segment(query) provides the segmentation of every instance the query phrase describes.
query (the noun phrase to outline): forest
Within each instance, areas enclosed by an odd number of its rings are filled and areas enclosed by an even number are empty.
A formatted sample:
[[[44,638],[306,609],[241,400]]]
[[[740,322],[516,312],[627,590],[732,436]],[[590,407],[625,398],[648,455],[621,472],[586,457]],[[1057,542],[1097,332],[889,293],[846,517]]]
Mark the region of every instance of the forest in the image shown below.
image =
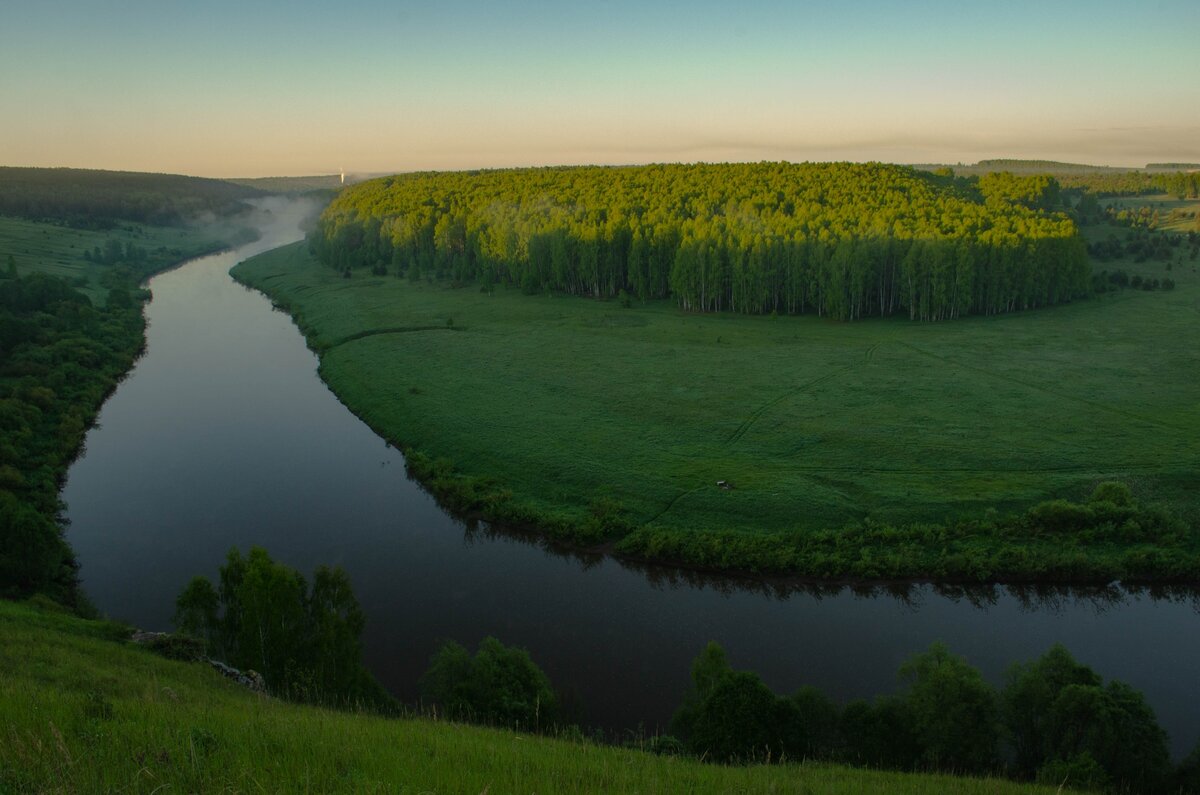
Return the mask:
[[[0,535],[0,596],[11,598],[44,593],[67,605],[81,606],[75,558],[63,537],[59,489],[67,468],[79,450],[96,411],[142,349],[144,324],[140,299],[127,284],[111,287],[105,308],[94,307],[87,297],[60,279],[36,273],[19,277],[11,265],[0,278]]]
[[[529,293],[552,292],[623,300],[672,298],[685,310],[772,314],[812,313],[841,320],[902,313],[915,320],[943,320],[973,314],[993,314],[1057,304],[1087,294],[1090,272],[1085,246],[1072,219],[1061,211],[1057,182],[1052,177],[1000,175],[976,181],[883,164],[825,163],[760,163],[561,168],[410,174],[374,180],[346,189],[326,210],[310,242],[320,260],[349,276],[357,269],[419,278],[432,275],[462,284],[514,284]]]
[[[159,225],[180,225],[205,213],[228,218],[248,208],[243,200],[266,195],[262,189],[222,180],[176,175],[59,168],[0,167],[0,214],[94,229],[112,228],[120,220]]]

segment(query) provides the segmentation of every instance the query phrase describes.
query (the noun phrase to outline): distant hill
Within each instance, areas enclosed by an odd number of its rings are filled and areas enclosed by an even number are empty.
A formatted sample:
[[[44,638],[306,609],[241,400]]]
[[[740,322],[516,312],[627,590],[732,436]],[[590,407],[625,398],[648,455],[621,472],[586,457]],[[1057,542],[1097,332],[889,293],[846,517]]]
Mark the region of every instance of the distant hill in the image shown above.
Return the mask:
[[[156,225],[176,225],[203,215],[231,216],[247,208],[243,200],[265,195],[263,190],[222,180],[170,174],[55,168],[0,167],[0,214],[38,220],[53,220],[84,227],[104,227],[119,219]]]
[[[1105,166],[1046,160],[1005,158],[983,159],[974,164],[913,164],[914,168],[926,171],[950,168],[959,176],[979,176],[986,173],[1005,171],[1018,175],[1047,174],[1058,176],[1108,174],[1135,174],[1192,171],[1200,170],[1200,163],[1149,163],[1144,168],[1138,167]]]
[[[1123,172],[1136,169],[1064,162],[1060,161],[1012,159],[1001,158],[982,160],[977,163],[976,167],[994,171],[1000,170],[1016,173],[1084,173],[1107,172]]]
[[[1148,163],[1145,168],[1149,171],[1193,171],[1200,170],[1200,163]]]
[[[336,190],[342,187],[341,175],[337,174],[289,177],[233,178],[224,181],[234,184],[274,194],[304,193],[322,190]],[[348,175],[346,179],[347,183],[358,181]]]
[[[1072,163],[1060,161],[1000,158],[982,160],[974,164],[913,164],[915,169],[930,171],[946,168],[952,169],[958,176],[980,176],[987,173],[1006,171],[1018,175],[1049,174],[1056,175],[1083,174],[1106,174],[1123,173],[1140,170],[1135,168],[1104,166]]]

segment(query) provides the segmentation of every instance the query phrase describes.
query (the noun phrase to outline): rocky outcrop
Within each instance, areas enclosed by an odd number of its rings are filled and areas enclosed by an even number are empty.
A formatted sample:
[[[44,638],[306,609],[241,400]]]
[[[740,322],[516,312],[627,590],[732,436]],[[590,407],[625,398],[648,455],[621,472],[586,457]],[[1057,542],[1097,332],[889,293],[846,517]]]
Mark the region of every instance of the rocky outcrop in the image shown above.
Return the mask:
[[[193,638],[161,632],[137,631],[133,632],[130,639],[133,643],[145,646],[165,656],[175,659],[206,662],[226,678],[260,694],[266,695],[266,685],[262,676],[251,668],[243,671],[222,662],[203,655],[201,643]]]

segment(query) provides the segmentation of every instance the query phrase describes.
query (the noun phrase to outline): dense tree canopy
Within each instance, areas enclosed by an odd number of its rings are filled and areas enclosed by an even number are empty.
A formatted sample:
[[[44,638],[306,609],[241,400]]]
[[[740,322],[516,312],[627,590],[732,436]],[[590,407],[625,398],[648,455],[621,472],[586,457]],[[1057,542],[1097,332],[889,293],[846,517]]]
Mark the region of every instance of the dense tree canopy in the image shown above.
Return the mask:
[[[1118,680],[1105,684],[1093,670],[1076,662],[1064,648],[1057,645],[1036,661],[1011,667],[1005,687],[998,693],[974,667],[939,643],[907,660],[899,669],[906,686],[900,693],[839,707],[813,688],[804,688],[789,698],[777,696],[753,673],[732,670],[721,647],[711,642],[692,664],[692,686],[671,724],[689,752],[710,760],[752,762],[813,759],[904,770],[929,769],[976,773],[1001,773],[1027,780],[1036,778],[1053,785],[1106,787],[1115,792],[1174,792],[1166,736],[1141,694]],[[1186,785],[1196,778],[1200,749],[1176,773],[1177,784]]]
[[[245,558],[236,548],[230,551],[216,587],[205,577],[195,577],[176,600],[175,626],[181,632],[203,640],[210,653],[238,667],[259,671],[272,691],[293,699],[323,703],[384,705],[391,701],[362,666],[360,636],[366,621],[345,572],[340,568],[318,567],[311,586],[299,572],[273,560],[265,550],[255,546]]]
[[[75,558],[62,537],[58,493],[61,477],[80,447],[95,411],[133,361],[142,344],[141,301],[135,301],[123,283],[114,287],[106,309],[93,308],[88,298],[61,279],[36,273],[17,277],[11,267],[0,278],[0,596],[27,596],[38,591],[73,606],[78,598]]]
[[[546,675],[523,649],[507,646],[494,638],[483,639],[474,657],[461,645],[452,641],[443,644],[433,656],[429,668],[421,679],[421,690],[425,698],[437,705],[443,714],[455,719],[533,731],[545,730],[554,727],[559,716],[559,701]]]
[[[529,292],[552,291],[597,297],[673,298],[686,310],[756,313],[815,313],[841,319],[906,312],[914,319],[937,320],[975,313],[997,313],[1054,304],[1087,292],[1089,272],[1086,252],[1075,225],[1067,216],[1045,211],[1057,203],[1057,182],[1036,177],[993,179],[985,196],[963,181],[890,165],[761,163],[561,168],[400,175],[363,183],[343,192],[325,212],[311,240],[320,259],[338,269],[440,276],[460,283],[513,284]]]
[[[241,200],[265,194],[256,188],[220,180],[177,175],[58,168],[52,169],[38,168],[0,167],[0,215],[10,215],[39,220],[54,220],[92,228],[111,226],[117,219],[154,224],[178,224],[201,213],[229,215],[246,208]]]

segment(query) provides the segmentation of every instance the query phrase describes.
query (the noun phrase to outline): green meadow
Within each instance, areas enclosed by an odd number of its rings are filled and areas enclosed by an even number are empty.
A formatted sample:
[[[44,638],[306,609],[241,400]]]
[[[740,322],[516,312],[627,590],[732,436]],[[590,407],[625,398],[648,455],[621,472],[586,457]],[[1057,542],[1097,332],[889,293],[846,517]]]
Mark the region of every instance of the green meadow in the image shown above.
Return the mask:
[[[686,793],[690,792],[771,793],[1051,793],[1054,789],[987,779],[870,771],[820,764],[726,767],[577,740],[547,738],[418,718],[394,719],[296,705],[256,695],[223,679],[204,664],[169,661],[123,641],[129,631],[118,626],[75,618],[48,607],[0,601],[0,747],[0,793],[59,792],[481,793],[540,792]]]
[[[1048,309],[931,324],[889,318],[835,323],[811,316],[774,317],[687,313],[668,302],[621,303],[467,287],[356,273],[351,279],[317,263],[299,243],[238,265],[233,274],[291,312],[321,357],[321,375],[347,405],[386,438],[479,482],[513,505],[504,516],[530,516],[536,525],[578,525],[599,514],[618,514],[624,526],[690,533],[755,534],[834,529],[853,521],[943,524],[1024,510],[1045,499],[1083,499],[1100,481],[1123,480],[1142,504],[1167,509],[1195,524],[1200,470],[1200,373],[1200,277],[1185,245],[1172,263],[1118,260],[1102,267],[1174,279],[1174,291],[1120,290]]]
[[[109,288],[101,282],[108,266],[84,259],[84,252],[104,247],[110,240],[125,245],[130,244],[147,251],[146,274],[193,257],[219,250],[243,239],[246,231],[219,224],[182,227],[168,227],[123,222],[107,230],[78,229],[61,225],[10,217],[0,217],[0,267],[6,267],[8,254],[12,256],[20,275],[38,272],[63,278],[90,297],[93,304],[102,305]]]

